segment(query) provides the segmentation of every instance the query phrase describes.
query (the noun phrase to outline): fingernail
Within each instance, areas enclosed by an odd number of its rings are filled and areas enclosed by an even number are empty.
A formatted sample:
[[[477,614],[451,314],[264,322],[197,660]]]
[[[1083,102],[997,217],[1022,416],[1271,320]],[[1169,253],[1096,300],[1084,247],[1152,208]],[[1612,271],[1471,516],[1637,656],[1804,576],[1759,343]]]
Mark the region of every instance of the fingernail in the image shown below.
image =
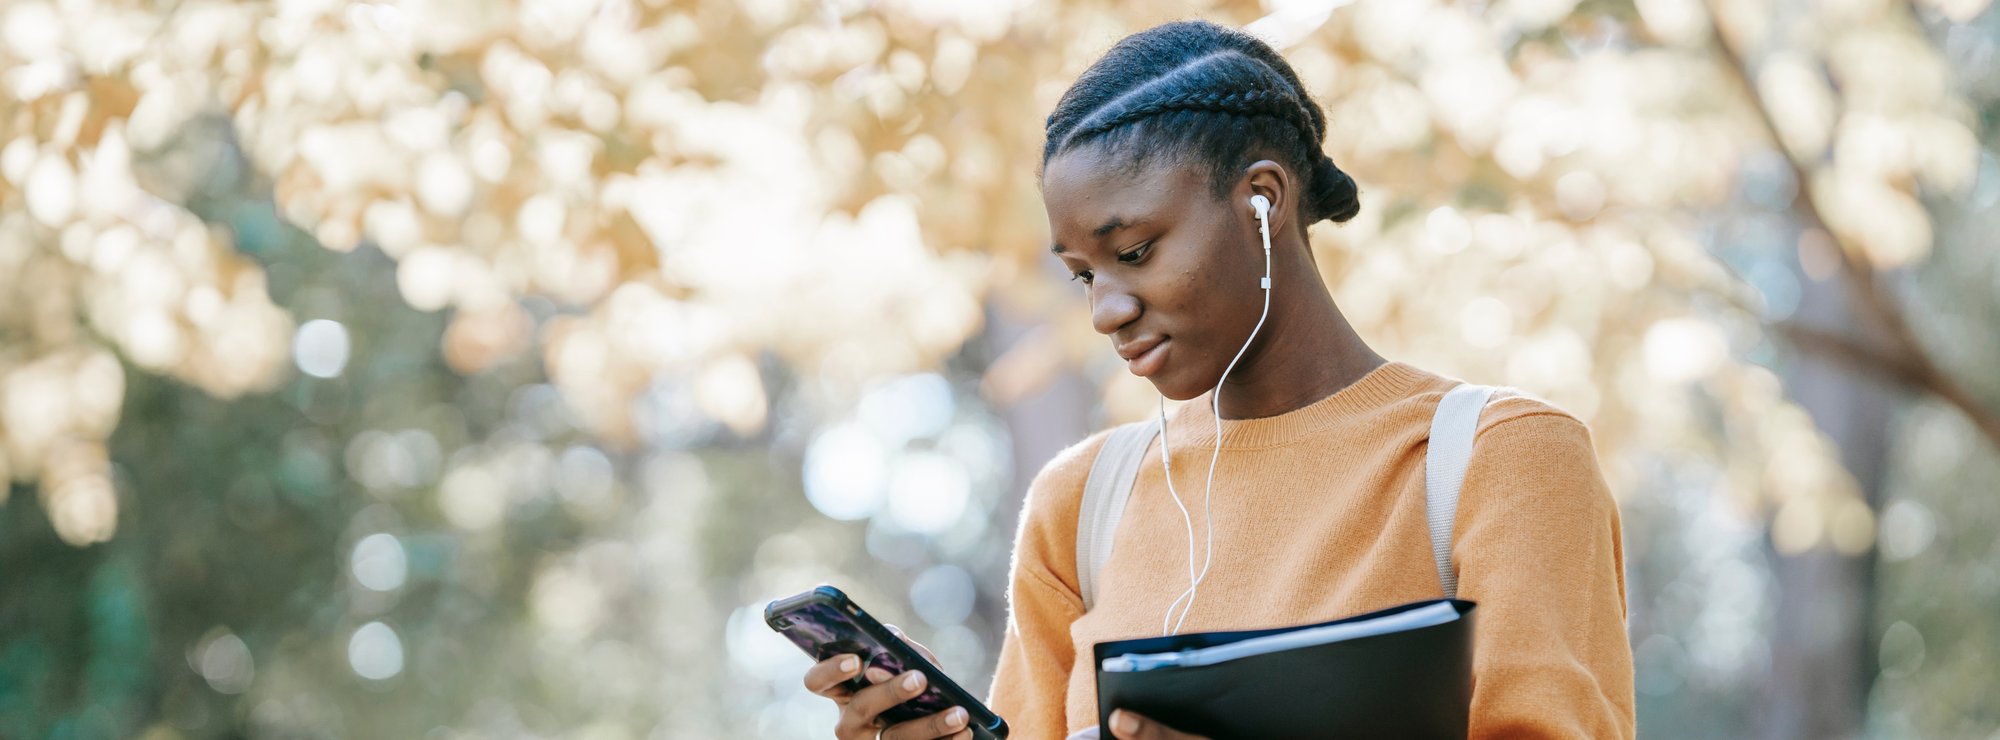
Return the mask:
[[[922,681],[922,674],[918,672],[911,672],[902,680],[901,685],[904,690],[916,690]]]
[[[955,729],[962,727],[965,723],[967,718],[967,712],[962,708],[954,707],[946,717],[946,723],[948,728]]]
[[[854,671],[858,668],[859,662],[857,657],[850,655],[842,659],[839,665],[839,669],[844,673],[849,673]]]
[[[1115,710],[1112,716],[1112,725],[1114,730],[1121,734],[1137,732],[1139,723],[1136,717],[1122,710]]]

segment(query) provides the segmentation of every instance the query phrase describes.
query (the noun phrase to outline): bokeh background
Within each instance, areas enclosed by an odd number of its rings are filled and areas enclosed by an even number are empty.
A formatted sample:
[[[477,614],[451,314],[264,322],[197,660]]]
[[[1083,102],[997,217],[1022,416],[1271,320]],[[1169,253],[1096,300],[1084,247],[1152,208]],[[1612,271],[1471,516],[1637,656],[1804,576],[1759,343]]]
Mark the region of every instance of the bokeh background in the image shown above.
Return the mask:
[[[1132,4],[1098,0],[400,0],[8,0],[0,8],[0,485],[0,737],[804,738],[829,736],[834,710],[798,685],[807,660],[760,623],[764,601],[831,581],[932,647],[962,683],[984,690],[1005,617],[1005,568],[1024,485],[1053,453],[1096,429],[1151,412],[1155,397],[1090,329],[1081,293],[1049,256],[1036,179],[1042,120],[1072,78],[1120,36],[1177,17],[1243,24],[1281,48],[1330,113],[1328,152],[1362,184],[1361,217],[1311,232],[1327,284],[1366,338],[1392,359],[1541,395],[1587,419],[1623,513],[1641,734],[1648,737],[2000,738],[2000,156],[2000,16],[1983,0],[1283,0]]]

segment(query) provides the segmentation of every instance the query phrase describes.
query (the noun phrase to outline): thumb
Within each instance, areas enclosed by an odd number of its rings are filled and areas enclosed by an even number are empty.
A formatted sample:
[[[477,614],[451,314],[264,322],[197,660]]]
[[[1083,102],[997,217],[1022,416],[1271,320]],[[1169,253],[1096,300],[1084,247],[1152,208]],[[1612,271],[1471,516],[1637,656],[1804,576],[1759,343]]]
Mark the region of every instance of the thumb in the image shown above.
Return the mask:
[[[1113,712],[1110,718],[1113,735],[1119,740],[1196,740],[1198,736],[1182,733],[1136,713],[1121,709]]]

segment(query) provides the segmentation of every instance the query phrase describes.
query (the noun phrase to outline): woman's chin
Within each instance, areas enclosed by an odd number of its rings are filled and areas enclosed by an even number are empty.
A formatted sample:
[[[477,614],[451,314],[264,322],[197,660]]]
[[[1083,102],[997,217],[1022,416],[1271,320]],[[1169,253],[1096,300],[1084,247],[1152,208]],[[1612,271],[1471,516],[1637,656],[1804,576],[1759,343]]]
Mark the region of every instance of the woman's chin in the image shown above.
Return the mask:
[[[1184,382],[1174,382],[1177,380],[1170,375],[1165,377],[1153,377],[1148,379],[1162,396],[1173,401],[1180,402],[1196,398],[1209,391],[1212,387],[1198,387]]]

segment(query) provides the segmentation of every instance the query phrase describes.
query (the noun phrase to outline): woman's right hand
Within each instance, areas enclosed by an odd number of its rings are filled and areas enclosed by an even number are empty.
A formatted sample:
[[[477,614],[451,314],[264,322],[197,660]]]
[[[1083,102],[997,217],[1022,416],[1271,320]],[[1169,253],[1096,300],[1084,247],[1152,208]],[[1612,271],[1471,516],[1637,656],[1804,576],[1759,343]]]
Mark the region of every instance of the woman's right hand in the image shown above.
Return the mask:
[[[840,740],[931,740],[941,738],[969,740],[973,737],[967,726],[967,710],[956,707],[921,718],[884,727],[879,724],[879,714],[920,694],[926,689],[927,680],[922,672],[913,670],[901,675],[893,675],[880,667],[869,667],[864,677],[870,685],[857,691],[849,691],[843,684],[860,670],[861,660],[857,655],[846,654],[834,656],[813,666],[805,673],[804,682],[809,691],[833,700],[839,705],[840,714],[834,735]]]

